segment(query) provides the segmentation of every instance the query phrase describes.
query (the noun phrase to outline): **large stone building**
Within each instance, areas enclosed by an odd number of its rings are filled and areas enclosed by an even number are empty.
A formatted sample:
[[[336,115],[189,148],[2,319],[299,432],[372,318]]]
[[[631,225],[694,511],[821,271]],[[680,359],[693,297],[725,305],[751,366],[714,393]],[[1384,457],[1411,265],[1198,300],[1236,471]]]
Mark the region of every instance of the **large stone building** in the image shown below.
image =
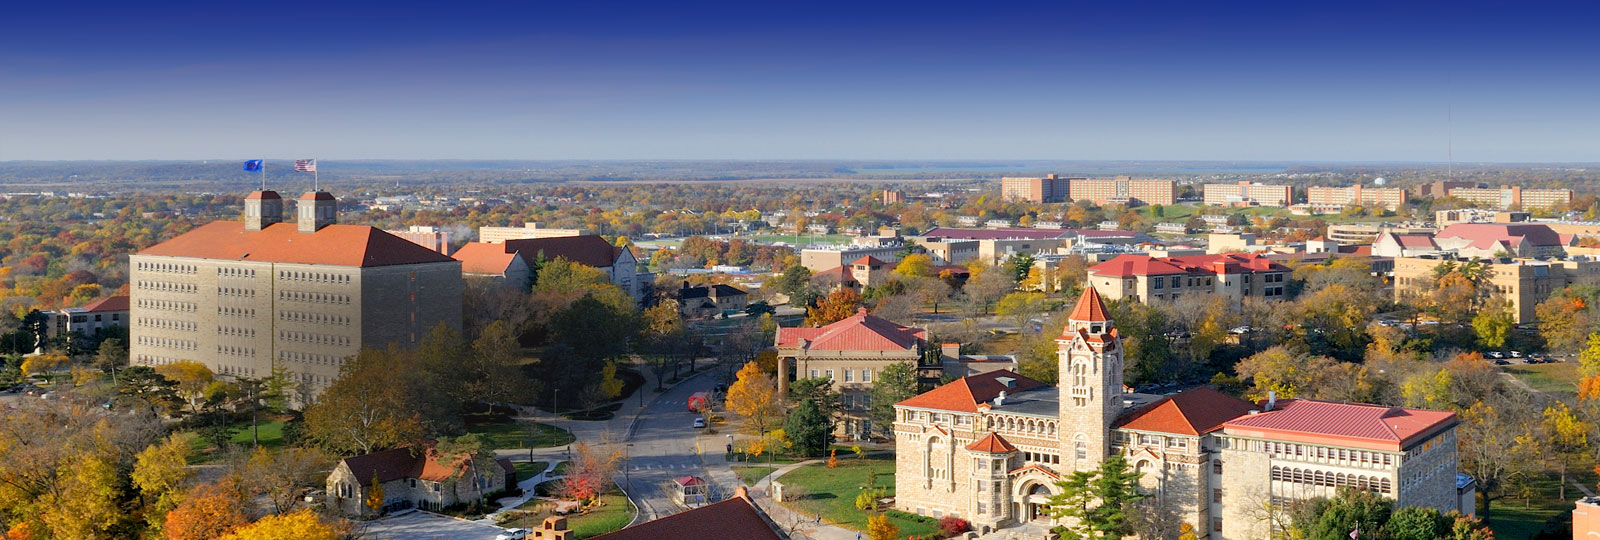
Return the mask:
[[[1172,180],[1148,179],[1133,179],[1129,177],[1095,179],[1068,179],[1069,198],[1073,201],[1091,201],[1098,205],[1114,204],[1137,205],[1170,205],[1175,202],[1176,182]]]
[[[874,376],[890,365],[904,361],[919,368],[926,349],[926,330],[905,326],[868,314],[863,307],[857,314],[820,328],[784,327],[778,329],[775,341],[778,354],[778,386],[780,395],[787,395],[790,383],[799,379],[828,378],[841,396],[842,419],[836,428],[836,433],[845,437],[864,438],[886,431],[889,426],[873,426],[869,417]]]
[[[1408,506],[1427,506],[1446,511],[1460,509],[1463,494],[1457,487],[1454,413],[1310,400],[1252,403],[1202,387],[1135,405],[1124,391],[1122,342],[1094,286],[1087,288],[1058,340],[1059,384],[1052,386],[1004,370],[963,378],[896,404],[896,508],[933,517],[956,516],[990,529],[1023,523],[1056,524],[1046,513],[1048,499],[1061,490],[1055,483],[1072,472],[1095,469],[1110,455],[1124,455],[1145,489],[1194,527],[1199,537],[1245,540],[1272,536],[1260,510],[1314,497],[1327,497],[1342,487],[1367,490]]]
[[[1579,282],[1600,279],[1600,261],[1585,257],[1573,257],[1566,259],[1549,260],[1515,259],[1504,262],[1492,260],[1484,261],[1486,274],[1492,289],[1498,297],[1509,302],[1516,322],[1523,323],[1536,321],[1534,309],[1554,292]],[[1433,290],[1435,284],[1434,269],[1447,261],[1440,258],[1399,257],[1394,259],[1393,288],[1397,300],[1407,295],[1424,294]]]
[[[127,329],[130,313],[130,296],[113,296],[90,303],[85,306],[42,312],[46,318],[43,337],[50,339],[60,338],[76,334],[85,338],[94,338],[117,328]]]
[[[1203,190],[1203,202],[1207,205],[1230,206],[1262,206],[1283,207],[1292,203],[1292,186],[1254,183],[1241,181],[1235,184],[1205,184]]]
[[[1049,174],[1044,177],[1005,177],[1001,179],[1001,195],[1003,200],[1038,203],[1053,203],[1066,201],[1069,197],[1069,182],[1083,179],[1073,179],[1061,178],[1054,174]]]
[[[370,226],[336,224],[336,200],[327,192],[308,192],[298,200],[298,220],[282,223],[284,202],[275,191],[257,191],[246,197],[244,221],[215,221],[130,256],[130,358],[133,365],[160,365],[184,360],[200,362],[222,376],[265,377],[276,367],[284,367],[302,387],[302,402],[335,380],[344,361],[363,348],[416,345],[436,325],[460,329],[462,282],[460,262]]]
[[[1307,188],[1307,204],[1314,210],[1320,212],[1337,212],[1348,206],[1376,207],[1396,211],[1404,206],[1408,199],[1408,193],[1405,189],[1391,188],[1369,188],[1359,185],[1345,187],[1326,187],[1316,186]]]
[[[479,228],[478,241],[488,243],[501,243],[510,240],[548,238],[578,236],[586,234],[583,229],[542,228],[539,223],[529,222],[522,227],[495,227],[485,226]]]
[[[1502,186],[1497,188],[1460,187],[1449,190],[1449,196],[1490,208],[1502,210],[1523,210],[1559,208],[1570,205],[1574,197],[1573,189],[1525,189],[1519,186]]]
[[[1418,185],[1413,188],[1413,196],[1420,197],[1442,198],[1449,195],[1450,190],[1461,188],[1474,188],[1480,186],[1477,183],[1468,181],[1436,181]]]
[[[1290,268],[1263,256],[1251,253],[1224,253],[1225,254],[1166,257],[1132,254],[1124,254],[1089,268],[1088,279],[1091,285],[1113,300],[1131,297],[1143,303],[1161,303],[1175,301],[1185,296],[1207,294],[1218,295],[1228,299],[1231,305],[1238,306],[1246,296],[1277,301],[1286,298],[1286,289]]]

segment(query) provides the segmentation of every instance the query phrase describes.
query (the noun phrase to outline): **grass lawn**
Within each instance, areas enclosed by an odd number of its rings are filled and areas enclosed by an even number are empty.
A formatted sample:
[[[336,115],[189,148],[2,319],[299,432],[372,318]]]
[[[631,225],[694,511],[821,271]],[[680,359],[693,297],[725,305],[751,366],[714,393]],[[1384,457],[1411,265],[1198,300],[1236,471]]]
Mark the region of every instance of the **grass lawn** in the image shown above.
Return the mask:
[[[1553,474],[1533,481],[1534,493],[1526,500],[1516,497],[1520,495],[1514,492],[1496,500],[1490,508],[1488,524],[1493,531],[1496,540],[1520,540],[1531,539],[1543,529],[1547,520],[1558,515],[1571,515],[1574,500],[1582,497],[1582,493],[1568,483],[1567,500],[1561,500],[1558,496],[1558,475]],[[1590,476],[1579,475],[1579,483],[1593,481],[1592,473],[1585,472]]]
[[[876,488],[887,488],[887,493],[892,496],[894,492],[894,461],[886,458],[870,458],[865,460],[841,459],[837,468],[830,469],[823,463],[804,466],[781,477],[778,481],[790,489],[797,489],[803,494],[801,499],[783,503],[804,515],[820,514],[825,521],[852,530],[866,532],[868,513],[854,507],[854,499],[866,484],[868,471],[876,472]],[[898,527],[902,536],[937,534],[937,529],[932,525],[890,516],[890,521]]]
[[[285,422],[280,420],[267,421],[263,419],[257,423],[256,439],[262,447],[275,448],[283,446],[282,432]],[[248,421],[230,426],[233,431],[231,441],[235,444],[249,446],[252,442],[252,429]]]
[[[572,443],[575,439],[571,433],[558,427],[536,423],[510,422],[468,425],[468,431],[482,436],[487,444],[494,449],[535,448],[562,446]]]
[[[1515,364],[1502,367],[1505,371],[1517,377],[1535,389],[1546,392],[1571,397],[1577,393],[1577,383],[1579,379],[1577,362],[1558,362],[1554,363],[1526,365]]]
[[[555,476],[566,475],[572,464],[568,461],[562,461],[555,466],[551,472],[551,475]]]
[[[513,462],[513,466],[516,472],[516,481],[520,482],[536,476],[542,472],[548,467],[548,463],[543,461],[536,462]]]
[[[814,244],[842,244],[850,242],[850,237],[842,234],[818,235],[801,234],[798,236],[790,234],[786,235],[772,234],[770,235],[760,235],[741,237],[740,238],[760,243],[783,243],[793,245],[797,243],[801,245]]]
[[[777,469],[776,467],[760,466],[732,466],[731,468],[740,478],[743,483],[748,486],[753,486],[761,479]]]
[[[618,491],[614,490],[601,496],[602,505],[591,509],[586,514],[572,514],[567,516],[568,526],[576,539],[590,538],[622,529],[632,521],[634,512],[631,502]],[[529,512],[510,523],[502,523],[502,526],[515,526],[532,528],[549,515],[553,505],[548,501],[532,499],[517,508]]]

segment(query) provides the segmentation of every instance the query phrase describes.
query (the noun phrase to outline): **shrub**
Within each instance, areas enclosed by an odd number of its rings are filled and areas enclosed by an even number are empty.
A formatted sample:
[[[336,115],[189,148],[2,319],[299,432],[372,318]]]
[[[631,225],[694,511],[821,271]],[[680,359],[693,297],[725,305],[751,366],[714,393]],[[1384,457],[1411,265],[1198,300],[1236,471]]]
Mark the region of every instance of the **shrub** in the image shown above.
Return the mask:
[[[946,536],[954,536],[971,530],[970,524],[967,520],[952,516],[939,519],[939,528]]]

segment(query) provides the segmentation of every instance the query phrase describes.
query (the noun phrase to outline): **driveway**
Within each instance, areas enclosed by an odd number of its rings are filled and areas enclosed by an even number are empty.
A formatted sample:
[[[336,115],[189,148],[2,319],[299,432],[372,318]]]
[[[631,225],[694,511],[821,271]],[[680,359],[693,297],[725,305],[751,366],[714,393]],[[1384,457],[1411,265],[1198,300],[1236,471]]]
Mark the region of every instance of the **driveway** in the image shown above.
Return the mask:
[[[483,522],[461,520],[446,516],[419,511],[415,511],[400,515],[393,515],[360,524],[363,532],[362,538],[370,540],[492,540],[505,529]]]

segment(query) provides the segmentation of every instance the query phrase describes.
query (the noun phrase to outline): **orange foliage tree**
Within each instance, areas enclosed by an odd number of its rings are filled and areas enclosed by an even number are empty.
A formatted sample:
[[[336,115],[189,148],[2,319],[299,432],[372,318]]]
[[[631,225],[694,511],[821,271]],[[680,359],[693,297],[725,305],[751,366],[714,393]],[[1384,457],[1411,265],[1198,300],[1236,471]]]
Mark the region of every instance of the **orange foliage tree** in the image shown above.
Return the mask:
[[[814,307],[808,309],[808,315],[803,324],[809,326],[824,326],[847,318],[855,314],[862,305],[862,298],[860,294],[850,288],[842,288],[830,293]]]
[[[188,494],[176,508],[167,513],[164,527],[165,539],[170,540],[207,540],[217,538],[230,529],[250,522],[242,510],[246,502],[238,486],[227,480],[201,485]]]

